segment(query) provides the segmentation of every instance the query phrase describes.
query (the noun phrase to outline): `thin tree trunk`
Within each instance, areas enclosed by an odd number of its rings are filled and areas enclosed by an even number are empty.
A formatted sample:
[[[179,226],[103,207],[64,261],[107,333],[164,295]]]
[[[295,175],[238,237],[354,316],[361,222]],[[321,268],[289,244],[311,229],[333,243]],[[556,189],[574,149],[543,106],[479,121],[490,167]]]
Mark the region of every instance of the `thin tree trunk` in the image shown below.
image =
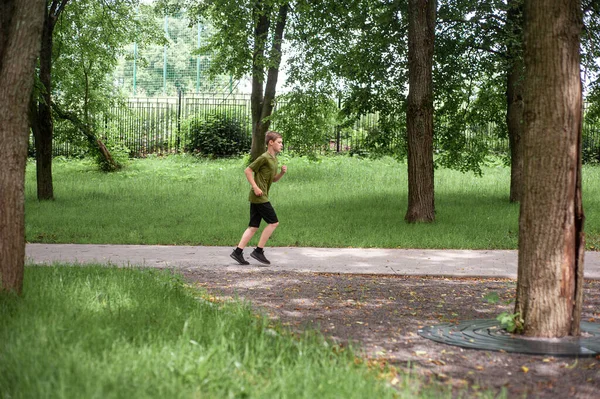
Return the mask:
[[[253,11],[255,15],[256,24],[254,32],[254,43],[252,77],[251,106],[252,120],[252,132],[251,159],[254,160],[265,151],[265,138],[261,128],[261,118],[264,99],[264,63],[266,42],[270,25],[270,8],[264,6],[263,0],[257,0]]]
[[[407,104],[408,164],[408,209],[404,219],[409,222],[432,222],[435,218],[434,195],[433,133],[433,100],[432,73],[436,11],[436,0],[410,0],[408,11],[409,24],[408,33],[409,92]]]
[[[279,8],[278,17],[275,28],[274,37],[271,49],[271,65],[268,70],[265,92],[261,114],[259,134],[264,138],[270,124],[270,120],[264,120],[271,115],[273,110],[280,64],[281,60],[281,46],[283,39],[289,5],[286,3]]]
[[[263,153],[266,149],[265,136],[270,124],[270,120],[264,120],[272,114],[281,59],[281,46],[283,39],[289,7],[288,3],[281,5],[279,9],[271,46],[268,56],[268,68],[266,86],[264,86],[265,70],[265,60],[266,42],[271,24],[270,17],[271,10],[270,6],[264,7],[262,0],[258,0],[255,11],[258,15],[257,25],[254,32],[255,44],[253,58],[252,92],[251,96],[252,118],[252,133],[251,160],[255,159]]]
[[[40,55],[40,65],[39,76],[43,89],[41,93],[41,101],[39,101],[37,109],[37,116],[31,119],[37,122],[37,126],[31,126],[34,133],[34,141],[36,152],[36,170],[37,192],[38,200],[49,200],[54,199],[53,188],[52,166],[53,144],[53,123],[51,107],[52,81],[52,64],[53,34],[56,22],[67,4],[71,0],[47,0],[46,3]]]
[[[582,25],[581,5],[579,1],[565,0],[531,0],[525,3],[525,46],[524,171],[524,187],[519,224],[519,274],[515,311],[520,313],[524,321],[524,335],[544,337],[561,337],[567,335],[578,335],[582,301],[583,263],[584,244],[583,227],[584,216],[581,204],[581,161],[580,156],[582,112],[582,92],[580,76],[579,35]]]
[[[53,121],[50,107],[51,95],[51,73],[54,19],[47,11],[45,16],[40,55],[40,69],[39,76],[43,89],[41,95],[41,100],[38,105],[37,127],[33,129],[36,154],[36,166],[37,196],[38,200],[50,200],[54,199],[53,191],[52,168]]]
[[[509,8],[507,17],[512,36],[508,42],[508,47],[507,52],[508,56],[509,68],[507,74],[507,89],[506,93],[507,105],[507,112],[506,119],[508,131],[511,161],[510,202],[518,202],[521,200],[523,188],[523,179],[522,175],[523,165],[523,152],[522,137],[523,125],[522,121],[523,117],[523,87],[524,69],[522,57],[522,0],[512,0],[508,2]]]
[[[43,22],[44,0],[3,0],[0,4],[0,121],[0,179],[0,290],[18,293],[22,293],[25,252],[24,188],[25,167],[29,134],[28,111],[32,89],[36,58],[40,49],[40,40]]]

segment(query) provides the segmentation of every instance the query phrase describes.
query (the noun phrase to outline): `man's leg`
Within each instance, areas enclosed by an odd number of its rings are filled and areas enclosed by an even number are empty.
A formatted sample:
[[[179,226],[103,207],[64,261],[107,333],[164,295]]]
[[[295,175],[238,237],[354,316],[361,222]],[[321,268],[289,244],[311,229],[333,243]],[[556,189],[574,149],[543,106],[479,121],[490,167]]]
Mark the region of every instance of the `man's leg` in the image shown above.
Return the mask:
[[[242,265],[247,265],[250,263],[244,259],[243,254],[243,250],[258,229],[257,227],[248,227],[243,234],[238,247],[234,249],[230,256],[232,258]]]
[[[259,248],[264,248],[268,240],[274,231],[277,227],[279,223],[280,222],[275,222],[277,223],[272,223],[267,225],[264,229],[260,237],[258,245]]]
[[[244,249],[247,245],[258,229],[258,227],[248,227],[243,234],[239,243],[238,246],[240,249]]]

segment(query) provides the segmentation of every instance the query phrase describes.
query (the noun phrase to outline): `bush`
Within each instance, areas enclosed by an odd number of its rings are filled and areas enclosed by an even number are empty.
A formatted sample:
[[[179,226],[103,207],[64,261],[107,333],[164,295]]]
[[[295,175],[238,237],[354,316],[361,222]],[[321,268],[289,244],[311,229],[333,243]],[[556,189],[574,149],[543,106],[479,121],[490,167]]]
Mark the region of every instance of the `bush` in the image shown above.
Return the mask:
[[[243,123],[234,117],[223,114],[212,114],[205,117],[195,118],[189,121],[187,128],[189,139],[185,147],[186,152],[193,153],[215,158],[221,158],[237,156],[250,150],[251,143],[251,139],[244,129]]]

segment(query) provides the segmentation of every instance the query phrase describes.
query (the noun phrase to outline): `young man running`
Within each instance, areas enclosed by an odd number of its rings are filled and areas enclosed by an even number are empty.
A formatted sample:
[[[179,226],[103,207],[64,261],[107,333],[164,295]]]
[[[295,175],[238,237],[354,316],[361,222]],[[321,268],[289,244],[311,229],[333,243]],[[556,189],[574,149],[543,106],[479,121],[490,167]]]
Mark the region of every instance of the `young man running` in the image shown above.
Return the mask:
[[[279,133],[270,130],[266,134],[267,151],[260,156],[245,169],[244,173],[251,186],[249,197],[250,205],[250,219],[249,226],[245,231],[236,249],[229,255],[240,264],[245,265],[250,263],[243,258],[243,250],[254,235],[260,226],[261,220],[265,220],[267,224],[260,237],[257,248],[251,253],[251,257],[264,264],[269,265],[270,261],[264,255],[264,248],[268,240],[279,223],[276,213],[269,200],[269,190],[272,183],[278,181],[287,171],[287,167],[283,165],[280,172],[277,174],[278,163],[277,156],[282,150],[283,146],[282,137]]]

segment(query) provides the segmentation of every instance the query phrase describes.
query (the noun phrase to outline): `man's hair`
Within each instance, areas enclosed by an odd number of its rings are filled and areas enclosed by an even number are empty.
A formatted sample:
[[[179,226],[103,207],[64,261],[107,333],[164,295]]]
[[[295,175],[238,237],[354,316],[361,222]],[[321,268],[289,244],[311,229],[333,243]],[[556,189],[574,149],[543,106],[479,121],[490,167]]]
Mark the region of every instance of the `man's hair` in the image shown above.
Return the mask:
[[[273,131],[267,131],[265,139],[267,146],[270,141],[275,141],[279,138],[282,138],[282,136],[280,133]]]

